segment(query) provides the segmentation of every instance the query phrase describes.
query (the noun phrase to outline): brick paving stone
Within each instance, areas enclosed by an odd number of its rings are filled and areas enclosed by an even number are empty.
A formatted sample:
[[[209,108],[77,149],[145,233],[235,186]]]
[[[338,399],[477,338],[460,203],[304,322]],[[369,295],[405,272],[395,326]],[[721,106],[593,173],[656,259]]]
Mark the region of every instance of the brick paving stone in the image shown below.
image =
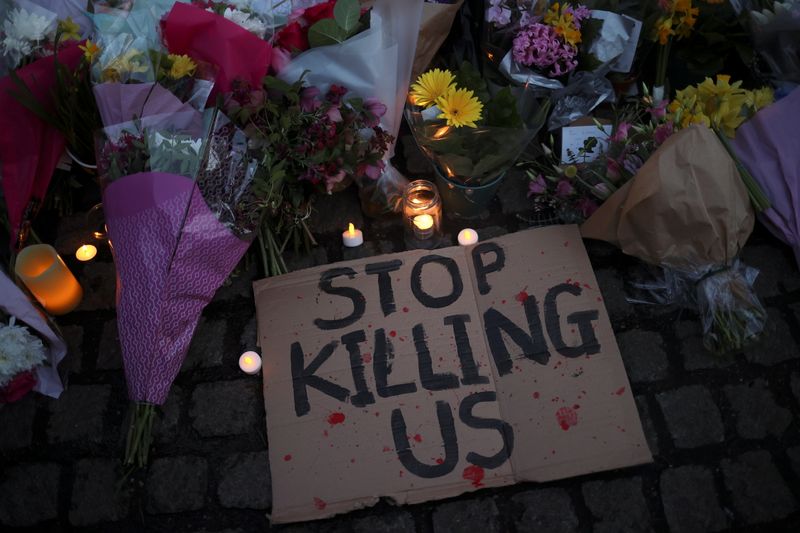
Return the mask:
[[[791,375],[790,382],[791,389],[794,396],[798,403],[800,404],[800,373],[795,372]]]
[[[166,443],[173,441],[177,435],[179,427],[180,415],[185,398],[185,394],[182,388],[176,385],[172,385],[165,403],[160,409],[160,416],[157,417],[153,427],[153,436],[157,442]]]
[[[287,267],[289,271],[296,271],[316,266],[328,264],[328,257],[326,249],[322,246],[316,246],[312,248],[310,253],[303,252],[296,254],[292,251],[286,252],[284,259]]]
[[[661,474],[660,489],[664,511],[671,531],[678,533],[688,533],[714,531],[719,531],[729,526],[729,519],[721,507],[719,501],[712,472],[708,468],[700,466],[684,466],[666,470]]]
[[[238,298],[252,298],[252,282],[260,277],[260,264],[254,262],[251,264],[241,263],[217,291],[214,297],[214,301],[228,301]]]
[[[595,274],[603,298],[603,302],[612,320],[618,319],[629,315],[633,310],[633,306],[626,301],[624,283],[614,270],[608,269],[595,270]]]
[[[800,354],[792,336],[789,326],[783,318],[779,310],[770,307],[768,311],[768,320],[760,341],[744,351],[745,357],[749,362],[767,366],[771,366],[786,361],[798,358]]]
[[[480,241],[483,241],[499,237],[508,234],[508,229],[498,226],[488,226],[490,227],[479,228],[476,230]]]
[[[344,191],[329,195],[315,195],[315,200],[313,204],[313,210],[308,222],[309,229],[315,236],[328,234],[339,235],[348,228],[348,223],[353,223],[357,228],[364,229],[364,220],[355,186]]]
[[[792,421],[792,415],[789,410],[778,405],[763,378],[747,384],[724,387],[725,393],[736,414],[736,425],[738,434],[744,439],[761,439],[769,435],[780,437]]]
[[[51,407],[51,412],[48,425],[47,433],[49,442],[101,442],[103,438],[103,418],[107,410],[112,390],[111,385],[72,385],[66,389],[59,399],[49,400]]]
[[[761,298],[776,296],[782,291],[792,291],[800,287],[800,276],[797,271],[796,265],[788,260],[781,250],[769,245],[746,246],[742,251],[741,258],[746,265],[759,269],[759,274],[754,284],[756,294]]]
[[[82,363],[84,352],[82,347],[84,330],[82,326],[73,325],[71,326],[61,326],[60,329],[67,346],[67,358],[70,370],[76,373],[80,373],[82,368]]]
[[[656,397],[664,415],[669,432],[676,447],[681,448],[694,448],[710,444],[719,443],[724,440],[724,429],[719,411],[706,386],[694,385],[659,394]]]
[[[0,446],[0,451],[10,451],[25,448],[31,445],[33,434],[33,424],[36,411],[35,394],[28,394],[26,397],[16,402],[4,405],[0,410]]]
[[[75,469],[75,478],[71,496],[71,503],[69,513],[69,522],[75,526],[88,526],[104,522],[116,521],[127,516],[129,500],[127,491],[122,490],[118,491],[116,485],[119,479],[118,462],[113,460],[105,459],[84,459],[77,462]]]
[[[254,315],[247,323],[244,328],[240,340],[240,347],[243,350],[258,350],[257,341],[258,343],[257,334],[257,323],[256,318]]]
[[[528,180],[525,174],[512,169],[507,173],[506,177],[501,184],[497,192],[502,208],[502,212],[507,215],[512,214],[523,213],[531,211],[533,204],[527,195],[528,191]]]
[[[250,379],[207,383],[197,385],[192,395],[190,415],[194,429],[202,436],[207,437],[227,436],[247,433],[257,427],[258,421],[258,407],[261,401],[259,385],[261,381]]]
[[[8,467],[0,478],[0,524],[13,527],[23,527],[32,526],[56,518],[58,514],[58,487],[60,475],[60,468],[57,464],[47,463],[25,464]]]
[[[202,317],[194,333],[186,359],[181,368],[182,372],[200,368],[209,368],[221,365],[224,354],[225,333],[228,325],[226,319],[210,319]]]
[[[413,518],[408,512],[402,511],[397,511],[378,516],[371,516],[355,520],[352,525],[352,529],[353,533],[414,533],[416,529],[415,523]]]
[[[661,337],[658,333],[647,331],[635,330],[616,335],[625,367],[632,382],[636,383],[657,381],[668,377],[668,362]]]
[[[643,493],[641,477],[635,478],[588,482],[583,484],[582,491],[584,500],[591,513],[596,519],[594,526],[594,533],[639,533],[652,530],[650,516]]]
[[[646,439],[652,455],[659,455],[658,436],[651,416],[646,397],[642,396],[636,396],[635,400]]]
[[[735,459],[725,459],[720,462],[726,485],[731,494],[735,508],[747,524],[755,524],[784,518],[797,510],[797,502],[789,490],[767,451],[760,450],[744,453]]]
[[[116,288],[115,284],[109,280],[116,280],[116,273],[114,265],[112,262],[95,261],[88,264],[84,265],[83,271],[79,277],[79,281],[83,289],[83,297],[81,302],[77,309],[79,311],[89,311],[111,309],[115,308],[115,292]]]
[[[512,497],[512,501],[524,509],[519,519],[515,522],[517,530],[522,532],[529,531],[539,531],[551,533],[570,533],[578,530],[579,522],[571,499],[568,493],[562,489],[541,489],[518,494]]]
[[[270,477],[270,471],[267,451],[235,454],[225,458],[220,468],[220,480],[217,493],[220,504],[227,508],[252,509],[266,509],[270,507],[272,499]]]
[[[499,518],[499,511],[493,499],[488,498],[457,501],[438,505],[433,512],[433,533],[448,533],[452,532],[467,533],[500,533],[502,529]]]
[[[123,368],[123,362],[116,318],[107,322],[103,326],[98,352],[96,366],[97,370],[119,370]]]
[[[684,368],[688,371],[722,368],[729,367],[735,363],[735,358],[728,356],[716,356],[709,352],[702,344],[702,328],[699,320],[686,320],[678,322],[676,329],[676,333],[681,342],[682,347],[681,352],[683,356],[684,364]]]
[[[799,478],[800,476],[800,446],[795,446],[797,447],[790,448],[786,450],[787,455],[791,461],[792,467]]]
[[[208,469],[206,460],[200,457],[182,456],[180,457],[170,457],[153,460],[150,467],[146,484],[147,500],[147,511],[153,513],[173,513],[196,510],[204,508],[208,479]]]

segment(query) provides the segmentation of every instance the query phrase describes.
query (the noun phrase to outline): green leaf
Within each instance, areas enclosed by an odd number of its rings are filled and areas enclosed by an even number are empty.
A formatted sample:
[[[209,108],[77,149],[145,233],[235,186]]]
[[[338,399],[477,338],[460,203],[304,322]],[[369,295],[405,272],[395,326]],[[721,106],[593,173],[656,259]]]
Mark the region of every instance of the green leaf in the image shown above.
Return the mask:
[[[263,80],[263,84],[267,89],[271,89],[279,91],[282,93],[290,93],[292,90],[292,85],[280,79],[273,76],[265,76]]]
[[[341,43],[347,38],[347,32],[340,27],[334,19],[322,19],[313,25],[309,30],[308,37],[311,48]]]
[[[519,129],[523,127],[523,122],[517,110],[516,98],[512,94],[510,87],[503,87],[485,106],[486,124],[491,127],[502,127]]]
[[[360,15],[360,8],[358,0],[338,0],[335,5],[333,12],[337,25],[349,34],[358,26]]]

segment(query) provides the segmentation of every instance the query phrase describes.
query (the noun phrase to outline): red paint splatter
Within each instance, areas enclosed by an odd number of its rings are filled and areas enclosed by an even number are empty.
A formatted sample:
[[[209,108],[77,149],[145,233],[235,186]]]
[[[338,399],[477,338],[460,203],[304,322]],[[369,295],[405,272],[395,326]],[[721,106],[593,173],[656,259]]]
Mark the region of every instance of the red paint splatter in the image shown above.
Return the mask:
[[[375,415],[376,417],[380,416],[380,412],[375,411],[377,412],[374,413],[374,417]]]
[[[355,458],[351,458],[350,462],[353,464],[356,462]]]
[[[588,284],[584,283],[583,286],[584,288],[592,290],[591,289],[593,288]]]
[[[619,396],[623,395],[625,391],[625,387],[622,387],[613,393],[618,396]]]
[[[324,430],[323,433],[324,436],[327,437],[329,436],[327,435],[329,435],[327,430]]]
[[[366,363],[368,363],[372,362],[372,355],[369,353],[365,353],[363,356],[363,361]]]
[[[389,333],[390,337],[396,337],[397,334],[395,330],[391,330]]]
[[[442,458],[438,458],[434,461],[438,464],[442,464],[444,463],[444,459]]]
[[[295,297],[299,300],[302,300],[303,298],[303,297],[298,295],[298,296]]]
[[[314,505],[318,510],[323,510],[326,508],[327,504],[325,501],[317,497],[313,497]]]
[[[569,245],[569,241],[565,241],[563,245],[565,246],[563,247],[568,247]]]
[[[597,301],[600,302],[602,302],[602,298],[601,297],[597,297]]]
[[[517,301],[521,303],[527,302],[526,301],[529,297],[528,293],[526,292],[527,288],[527,286],[515,296],[516,301]]]
[[[330,425],[333,426],[337,424],[343,423],[345,419],[345,415],[340,412],[335,412],[330,414],[327,420]]]
[[[484,477],[484,469],[481,467],[476,465],[472,465],[467,467],[463,470],[462,477],[467,480],[471,481],[472,485],[477,488],[483,486],[481,482]]]
[[[506,304],[506,300],[504,298],[502,301],[501,299],[501,304]]]
[[[532,396],[533,396],[534,399],[538,399],[540,398],[540,394],[537,390],[537,392],[534,392]]]
[[[577,425],[578,419],[577,412],[576,414],[575,410],[569,407],[561,407],[556,413],[556,417],[559,424],[564,431],[568,431],[571,426]]]
[[[580,405],[578,404],[574,404],[573,407],[573,409],[578,410],[576,409],[580,409]]]
[[[407,307],[403,307],[402,310],[404,313],[408,313],[409,312],[409,308]]]
[[[292,455],[290,454],[286,454],[283,459],[288,462],[289,461],[291,461],[292,457]]]
[[[413,440],[419,443],[421,443],[423,439],[422,438],[420,434],[416,434],[413,436]]]
[[[391,448],[387,446],[384,446],[382,451],[385,452],[391,452]]]

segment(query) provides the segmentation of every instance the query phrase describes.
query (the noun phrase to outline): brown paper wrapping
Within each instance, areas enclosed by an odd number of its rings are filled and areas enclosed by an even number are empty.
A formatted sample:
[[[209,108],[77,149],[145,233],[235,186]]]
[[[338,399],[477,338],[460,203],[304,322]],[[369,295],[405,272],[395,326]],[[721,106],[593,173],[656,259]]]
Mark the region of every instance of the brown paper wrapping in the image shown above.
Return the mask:
[[[673,134],[647,161],[632,180],[615,192],[581,227],[582,237],[607,241],[620,247],[623,252],[649,263],[663,265],[682,270],[691,270],[700,265],[729,263],[738,253],[753,230],[754,215],[747,191],[732,160],[713,131],[704,126],[695,125]]]
[[[424,3],[416,51],[412,69],[412,84],[426,68],[448,35],[456,14],[464,1],[460,0],[453,4]]]

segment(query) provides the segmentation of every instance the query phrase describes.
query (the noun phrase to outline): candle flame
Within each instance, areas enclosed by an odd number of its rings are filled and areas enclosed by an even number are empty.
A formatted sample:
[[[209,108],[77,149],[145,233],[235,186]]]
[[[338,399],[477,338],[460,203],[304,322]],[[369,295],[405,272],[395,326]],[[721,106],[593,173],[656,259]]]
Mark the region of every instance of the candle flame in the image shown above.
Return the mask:
[[[415,226],[421,230],[425,230],[430,229],[434,223],[433,216],[426,214],[422,215],[414,216],[413,222]]]
[[[449,132],[450,128],[450,126],[443,126],[436,131],[433,136],[434,139],[439,139],[441,138]]]
[[[96,256],[97,252],[97,248],[93,245],[89,244],[84,244],[79,247],[75,253],[76,257],[79,261],[88,261],[92,259]]]
[[[348,226],[348,234],[351,236],[355,236],[355,228],[353,223],[349,223]]]
[[[253,363],[253,361],[252,357],[248,356],[247,355],[244,359],[245,364],[249,365]]]

